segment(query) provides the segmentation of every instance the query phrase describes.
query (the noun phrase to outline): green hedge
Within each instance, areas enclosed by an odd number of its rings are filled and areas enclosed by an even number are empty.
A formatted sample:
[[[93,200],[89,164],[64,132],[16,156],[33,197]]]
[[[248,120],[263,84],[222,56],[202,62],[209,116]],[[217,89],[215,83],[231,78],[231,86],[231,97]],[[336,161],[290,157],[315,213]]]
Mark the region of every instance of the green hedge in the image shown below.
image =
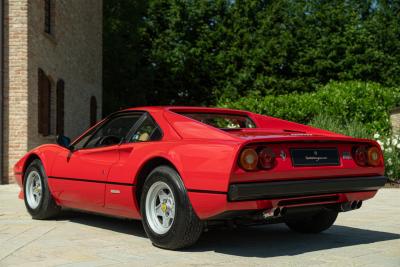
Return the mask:
[[[292,121],[308,124],[313,121],[315,117],[323,115],[329,117],[344,125],[354,121],[358,122],[364,126],[367,132],[372,133],[378,132],[382,134],[386,134],[390,132],[389,110],[400,105],[400,87],[385,87],[375,83],[369,83],[354,81],[347,82],[331,82],[314,92],[308,93],[296,93],[274,96],[270,95],[266,96],[260,96],[260,94],[254,93],[236,100],[225,98],[219,100],[218,106],[238,109],[242,109],[281,118]]]

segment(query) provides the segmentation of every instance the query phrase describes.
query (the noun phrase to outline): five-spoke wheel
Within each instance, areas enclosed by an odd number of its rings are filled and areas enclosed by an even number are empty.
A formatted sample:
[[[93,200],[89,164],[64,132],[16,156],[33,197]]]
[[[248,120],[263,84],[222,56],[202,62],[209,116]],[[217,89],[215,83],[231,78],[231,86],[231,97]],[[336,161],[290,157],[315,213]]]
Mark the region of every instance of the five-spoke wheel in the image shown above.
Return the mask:
[[[30,207],[33,209],[37,208],[39,206],[42,196],[42,189],[43,191],[41,179],[39,172],[35,171],[31,171],[28,175],[26,179],[26,194],[27,201]]]
[[[60,208],[55,202],[49,190],[47,182],[47,177],[45,171],[41,162],[39,159],[35,159],[30,163],[25,172],[24,177],[24,197],[25,205],[28,211],[34,219],[45,219],[50,218],[55,216],[60,212]]]
[[[147,177],[142,188],[140,201],[141,213],[143,218],[142,222],[146,233],[154,245],[168,249],[178,249],[190,246],[196,242],[202,233],[203,224],[194,212],[188,197],[186,190],[178,173],[172,168],[168,166],[161,166],[154,169]]]
[[[149,225],[154,232],[158,234],[165,234],[171,227],[174,221],[175,213],[175,202],[173,194],[171,189],[166,183],[162,182],[155,182],[150,188],[147,194],[146,201],[146,212],[148,219]]]

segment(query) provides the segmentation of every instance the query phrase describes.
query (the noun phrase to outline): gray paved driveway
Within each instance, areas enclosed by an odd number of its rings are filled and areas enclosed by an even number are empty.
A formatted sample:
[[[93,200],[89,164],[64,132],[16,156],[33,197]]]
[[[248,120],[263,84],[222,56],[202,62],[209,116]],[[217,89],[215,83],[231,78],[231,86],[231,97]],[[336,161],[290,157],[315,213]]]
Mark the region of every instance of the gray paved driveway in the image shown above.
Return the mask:
[[[67,211],[55,221],[36,221],[31,219],[25,210],[23,202],[17,198],[18,188],[14,185],[0,186],[0,266],[104,266],[109,265],[122,266],[201,266],[205,265],[222,266],[319,266],[323,265],[336,266],[400,266],[400,189],[384,189],[379,192],[376,198],[365,203],[361,210],[341,214],[335,226],[323,234],[317,235],[304,235],[291,232],[283,225],[273,225],[232,230],[213,230],[204,234],[198,244],[189,250],[181,252],[167,251],[153,247],[145,236],[140,222],[118,219]]]

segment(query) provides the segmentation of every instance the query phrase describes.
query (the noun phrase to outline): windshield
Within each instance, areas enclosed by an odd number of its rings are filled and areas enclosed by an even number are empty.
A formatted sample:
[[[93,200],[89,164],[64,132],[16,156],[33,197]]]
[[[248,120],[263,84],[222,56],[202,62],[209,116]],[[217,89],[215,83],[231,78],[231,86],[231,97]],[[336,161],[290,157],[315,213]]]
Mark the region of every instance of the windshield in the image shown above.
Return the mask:
[[[248,116],[244,115],[229,114],[213,113],[190,113],[180,112],[179,114],[186,116],[193,119],[209,125],[221,129],[231,129],[252,128],[256,128],[255,124]]]

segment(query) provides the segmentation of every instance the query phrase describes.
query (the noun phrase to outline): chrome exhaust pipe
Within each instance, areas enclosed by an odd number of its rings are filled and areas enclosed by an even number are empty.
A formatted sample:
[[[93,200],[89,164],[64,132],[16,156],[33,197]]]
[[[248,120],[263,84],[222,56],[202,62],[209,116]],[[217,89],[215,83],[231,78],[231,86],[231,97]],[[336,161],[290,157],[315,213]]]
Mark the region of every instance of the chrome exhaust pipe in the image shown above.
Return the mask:
[[[281,216],[285,216],[287,212],[287,208],[285,207],[284,206],[281,210],[280,214]]]
[[[341,203],[339,207],[339,211],[342,212],[346,212],[352,210],[359,209],[362,205],[362,201],[358,201],[356,200],[354,201]]]
[[[275,209],[274,212],[274,217],[277,217],[281,215],[281,210],[279,207]]]
[[[346,212],[352,210],[351,205],[353,203],[349,202],[343,202],[345,203],[341,203],[339,209],[339,211],[344,212]]]
[[[268,219],[272,218],[279,217],[281,213],[281,209],[279,207],[275,208],[269,209],[263,212],[262,215],[264,219]]]

